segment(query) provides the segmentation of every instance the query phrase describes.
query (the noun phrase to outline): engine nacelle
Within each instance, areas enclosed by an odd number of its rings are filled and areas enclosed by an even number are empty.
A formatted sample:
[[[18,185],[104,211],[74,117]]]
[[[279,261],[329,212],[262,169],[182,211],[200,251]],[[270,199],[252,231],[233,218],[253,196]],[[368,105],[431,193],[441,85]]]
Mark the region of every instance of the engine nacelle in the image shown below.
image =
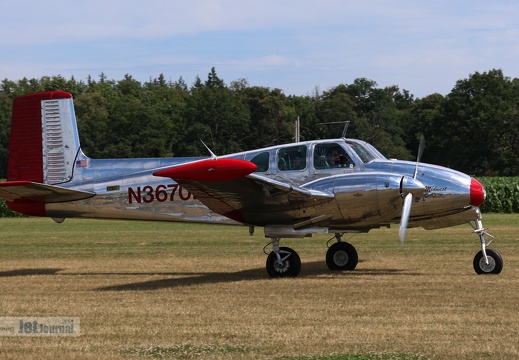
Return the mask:
[[[400,216],[402,211],[403,197],[410,192],[416,195],[423,194],[425,187],[422,183],[410,177],[388,173],[353,173],[355,174],[340,175],[315,181],[311,187],[314,189],[328,189],[333,188],[333,192],[335,196],[338,207],[343,219],[352,224],[357,224],[362,226],[367,225],[377,224],[381,222],[388,221]]]

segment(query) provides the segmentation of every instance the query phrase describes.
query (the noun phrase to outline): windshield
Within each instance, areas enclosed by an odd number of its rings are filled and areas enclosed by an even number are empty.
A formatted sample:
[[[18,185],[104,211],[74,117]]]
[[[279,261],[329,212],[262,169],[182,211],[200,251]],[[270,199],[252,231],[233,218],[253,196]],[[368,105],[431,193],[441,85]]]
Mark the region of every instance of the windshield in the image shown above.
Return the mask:
[[[350,147],[359,157],[364,163],[367,163],[377,159],[387,160],[387,158],[378,151],[378,150],[368,143],[349,139],[345,141]]]

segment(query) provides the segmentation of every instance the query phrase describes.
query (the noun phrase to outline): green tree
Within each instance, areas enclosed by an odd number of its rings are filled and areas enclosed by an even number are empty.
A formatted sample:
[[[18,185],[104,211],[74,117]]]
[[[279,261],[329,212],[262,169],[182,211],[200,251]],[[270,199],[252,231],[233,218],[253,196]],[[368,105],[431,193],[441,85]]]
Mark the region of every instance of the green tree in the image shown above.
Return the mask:
[[[346,86],[340,85],[332,90],[325,92],[317,98],[316,105],[316,117],[315,122],[312,127],[314,130],[317,138],[338,138],[342,136],[345,125],[343,122],[349,121],[352,126],[348,126],[347,137],[356,137],[359,128],[358,125],[357,114],[354,109],[355,105],[353,100],[346,90]]]
[[[160,156],[167,156],[182,155],[182,149],[184,142],[185,124],[183,119],[187,101],[190,95],[185,85],[181,85],[180,81],[176,83],[167,83],[162,75],[151,83],[144,84],[147,88],[146,95],[146,99],[147,103],[154,115],[153,126],[160,130],[161,134],[161,146],[163,149]]]
[[[317,102],[315,97],[307,96],[289,96],[287,99],[289,105],[295,112],[294,116],[299,117],[300,121],[300,133],[301,141],[312,140],[320,138],[315,125],[319,120],[317,116]],[[294,123],[295,119],[287,119],[287,121]]]
[[[402,113],[412,104],[412,99],[407,92],[402,93],[397,86],[378,88],[376,82],[363,78],[358,78],[350,85],[341,84],[323,95],[326,99],[335,98],[338,103],[333,109],[342,115],[345,120],[352,119],[348,132],[348,136],[362,139],[371,143],[387,156],[403,159],[410,159],[412,156],[403,140],[404,133],[402,125]],[[337,110],[342,106],[341,113]]]
[[[271,90],[270,88],[254,86],[245,88],[240,92],[241,101],[248,110],[250,117],[251,127],[249,132],[246,136],[245,142],[248,150],[255,148],[264,147],[293,141],[294,133],[294,127],[297,116],[294,109],[288,101],[286,96],[278,89]]]
[[[189,89],[181,76],[176,82],[167,81],[163,74],[142,84],[127,73],[120,81],[110,79],[102,72],[96,81],[90,76],[85,83],[74,78],[66,79],[60,75],[14,81],[5,78],[0,83],[0,177],[7,172],[8,137],[10,125],[12,100],[17,96],[39,91],[62,90],[71,92],[75,98],[76,112],[82,145],[86,154],[94,158],[111,157],[140,157],[208,155],[200,140],[204,140],[218,155],[293,141],[295,119],[300,116],[302,140],[340,137],[343,129],[342,123],[323,127],[322,123],[351,121],[347,136],[369,141],[388,156],[403,159],[415,159],[420,134],[424,133],[427,145],[422,160],[455,168],[473,174],[513,176],[519,173],[519,79],[508,78],[499,70],[471,74],[468,79],[459,80],[448,96],[434,94],[415,100],[410,93],[395,86],[380,88],[375,81],[364,78],[357,79],[351,84],[341,84],[321,94],[318,88],[312,96],[286,96],[282,90],[249,85],[246,79],[233,80],[228,87],[213,67],[204,82],[198,77]]]
[[[249,114],[247,110],[239,100],[218,76],[213,67],[207,79],[203,85],[198,77],[191,90],[191,95],[188,100],[185,115],[185,155],[201,155],[208,154],[199,140],[203,140],[216,154],[222,154],[242,151],[244,146],[242,139],[250,132],[249,121]]]
[[[407,148],[415,155],[419,146],[420,135],[424,135],[426,142],[426,147],[421,159],[422,161],[440,165],[444,159],[439,155],[443,153],[443,147],[448,146],[446,139],[441,132],[437,131],[438,124],[442,122],[444,117],[444,110],[446,103],[446,98],[440,94],[436,93],[417,100],[412,103],[409,109],[404,115],[403,124],[405,132],[404,140],[407,144]]]
[[[106,139],[109,127],[108,122],[109,113],[106,100],[100,93],[89,92],[81,95],[75,98],[74,102],[79,134],[82,148],[85,154],[93,158],[101,158],[105,154],[104,150],[107,145]]]
[[[519,148],[519,106],[518,99],[519,91],[518,82],[504,76],[500,69],[482,73],[476,72],[467,79],[459,80],[454,88],[448,96],[444,111],[444,116],[439,118],[436,127],[437,131],[436,138],[439,142],[438,155],[448,161],[447,165],[465,172],[480,175],[516,175],[519,171],[519,161],[517,155]]]

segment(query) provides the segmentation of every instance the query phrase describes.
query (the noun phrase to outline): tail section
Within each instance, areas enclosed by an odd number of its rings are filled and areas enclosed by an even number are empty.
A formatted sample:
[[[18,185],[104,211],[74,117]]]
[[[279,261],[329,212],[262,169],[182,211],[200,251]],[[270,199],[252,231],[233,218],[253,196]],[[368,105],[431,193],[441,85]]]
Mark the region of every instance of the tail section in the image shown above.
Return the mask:
[[[7,200],[7,204],[12,210],[29,215],[40,216],[46,216],[46,210],[45,203],[62,202],[84,199],[96,195],[93,193],[68,189],[56,185],[67,183],[72,180],[77,157],[81,153],[72,96],[70,93],[58,91],[29,94],[16,98],[13,103],[7,182],[0,184],[0,198]],[[83,154],[81,162],[85,162]]]
[[[72,96],[69,92],[53,91],[25,95],[14,99],[13,106],[11,130],[9,148],[8,181],[29,181],[51,185],[66,183],[72,179],[75,163],[80,147]]]

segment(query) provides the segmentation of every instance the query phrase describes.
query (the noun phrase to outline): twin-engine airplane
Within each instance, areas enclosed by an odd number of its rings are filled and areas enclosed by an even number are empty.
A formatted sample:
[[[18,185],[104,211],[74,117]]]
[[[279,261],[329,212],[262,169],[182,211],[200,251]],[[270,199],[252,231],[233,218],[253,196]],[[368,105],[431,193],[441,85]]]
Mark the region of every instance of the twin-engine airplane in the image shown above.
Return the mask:
[[[246,225],[252,235],[254,227],[263,227],[265,236],[271,239],[272,250],[267,257],[266,268],[270,277],[296,277],[301,269],[300,257],[293,249],[279,246],[281,238],[303,238],[318,232],[335,234],[335,240],[326,253],[326,263],[331,270],[354,270],[358,261],[358,253],[352,245],[342,240],[343,234],[363,232],[400,223],[400,237],[404,242],[406,227],[441,228],[470,222],[481,243],[481,249],[474,258],[473,265],[477,274],[499,274],[504,264],[499,253],[487,247],[494,238],[483,228],[480,207],[486,196],[483,186],[475,179],[463,173],[446,168],[419,162],[422,145],[416,162],[389,160],[372,146],[364,141],[343,138],[302,142],[275,146],[218,157],[211,153],[211,158],[112,159],[108,160],[90,159],[81,151],[71,93],[59,91],[26,94],[14,100],[9,148],[8,180],[0,184],[0,195],[12,210],[26,215],[51,217],[58,223],[69,217],[148,220]],[[487,245],[485,234],[492,239]]]

